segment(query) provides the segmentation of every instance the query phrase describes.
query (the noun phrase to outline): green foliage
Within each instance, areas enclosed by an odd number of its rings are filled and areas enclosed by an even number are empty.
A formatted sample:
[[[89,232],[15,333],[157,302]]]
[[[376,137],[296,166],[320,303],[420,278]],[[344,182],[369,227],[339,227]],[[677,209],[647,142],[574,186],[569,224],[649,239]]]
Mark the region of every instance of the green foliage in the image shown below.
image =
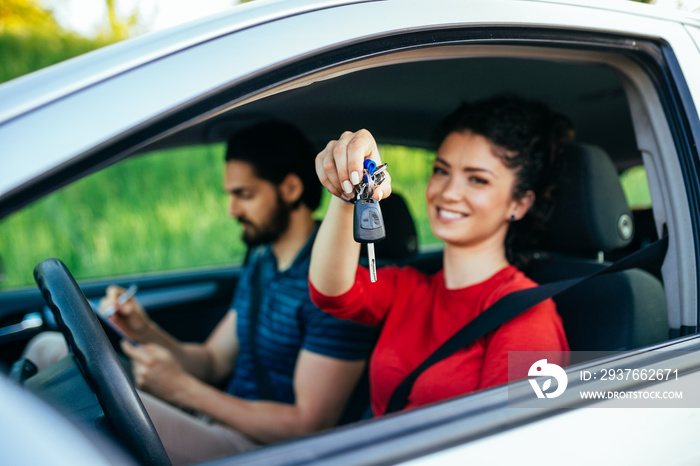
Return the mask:
[[[133,35],[141,32],[140,21],[140,17],[136,7],[127,17],[123,18],[118,15],[116,7],[117,0],[105,0],[107,11],[107,25],[98,35],[99,39],[112,41],[113,42],[125,39]]]
[[[60,28],[51,11],[46,9],[36,0],[0,0],[0,33],[10,32],[17,33],[21,33],[30,30],[35,30],[54,31]]]
[[[49,257],[61,258],[78,279],[92,278],[242,262],[246,249],[240,240],[241,226],[226,216],[226,198],[221,187],[223,176],[223,147],[219,145],[162,151],[129,159],[77,182],[57,192],[0,222],[0,254],[6,266],[6,281],[2,286],[8,288],[32,285],[32,269],[38,262]]]
[[[135,12],[126,18],[120,18],[115,12],[115,0],[106,0],[108,13],[106,24],[95,38],[87,38],[63,28],[58,24],[51,11],[43,7],[35,0],[0,0],[0,82],[4,82],[126,38],[139,30],[139,16]]]
[[[66,32],[61,34],[51,35],[40,33],[27,34],[13,33],[0,34],[0,78],[0,82],[4,82],[34,71],[101,47],[111,42],[105,39],[94,40],[81,37],[75,34]]]

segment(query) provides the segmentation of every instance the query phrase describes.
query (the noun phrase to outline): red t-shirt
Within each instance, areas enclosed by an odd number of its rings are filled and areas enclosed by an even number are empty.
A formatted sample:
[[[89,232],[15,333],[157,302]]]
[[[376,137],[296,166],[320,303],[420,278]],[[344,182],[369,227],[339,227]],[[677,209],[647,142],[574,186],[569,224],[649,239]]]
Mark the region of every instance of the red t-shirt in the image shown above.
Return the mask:
[[[429,277],[411,268],[386,267],[378,269],[378,283],[370,284],[368,269],[359,267],[353,287],[346,293],[334,297],[323,295],[310,283],[311,300],[320,308],[339,318],[382,328],[377,344],[371,358],[369,371],[372,409],[376,416],[383,414],[394,390],[404,378],[439,346],[460,329],[501,297],[511,292],[537,285],[513,266],[508,266],[483,282],[460,289],[449,290],[444,286],[443,271]],[[418,406],[508,382],[508,351],[569,351],[560,316],[556,312],[554,302],[549,299],[524,312],[465,348],[437,363],[422,373],[413,386],[406,408]],[[517,378],[527,376],[527,366],[518,371]],[[551,363],[565,365],[567,360],[550,360]]]

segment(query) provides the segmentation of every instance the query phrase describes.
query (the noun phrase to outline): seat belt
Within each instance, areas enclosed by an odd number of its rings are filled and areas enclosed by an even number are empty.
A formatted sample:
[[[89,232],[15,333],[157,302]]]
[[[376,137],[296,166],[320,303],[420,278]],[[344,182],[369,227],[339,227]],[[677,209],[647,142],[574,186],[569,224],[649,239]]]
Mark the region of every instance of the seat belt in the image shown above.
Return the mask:
[[[513,318],[543,301],[553,297],[586,281],[599,276],[634,268],[638,268],[649,271],[660,266],[668,246],[668,235],[604,268],[586,276],[547,283],[534,287],[515,291],[503,296],[453,335],[432,353],[401,382],[394,391],[389,401],[385,414],[398,411],[404,408],[416,379],[428,368],[458,351]]]

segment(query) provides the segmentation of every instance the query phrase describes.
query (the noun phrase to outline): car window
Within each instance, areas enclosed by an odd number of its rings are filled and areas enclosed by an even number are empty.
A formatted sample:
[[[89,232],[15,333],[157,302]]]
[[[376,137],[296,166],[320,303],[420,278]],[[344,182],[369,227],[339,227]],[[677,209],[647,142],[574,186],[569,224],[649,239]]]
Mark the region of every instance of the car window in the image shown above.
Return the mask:
[[[652,207],[651,197],[645,167],[640,165],[629,168],[620,175],[620,179],[629,205],[631,209],[648,209]]]
[[[78,181],[46,197],[0,222],[0,254],[6,270],[5,280],[0,286],[5,289],[34,285],[32,271],[37,263],[49,257],[57,257],[65,263],[78,280],[159,271],[167,271],[206,266],[242,263],[247,249],[241,239],[241,227],[227,215],[227,198],[222,188],[224,145],[213,145],[161,150],[133,157]]]

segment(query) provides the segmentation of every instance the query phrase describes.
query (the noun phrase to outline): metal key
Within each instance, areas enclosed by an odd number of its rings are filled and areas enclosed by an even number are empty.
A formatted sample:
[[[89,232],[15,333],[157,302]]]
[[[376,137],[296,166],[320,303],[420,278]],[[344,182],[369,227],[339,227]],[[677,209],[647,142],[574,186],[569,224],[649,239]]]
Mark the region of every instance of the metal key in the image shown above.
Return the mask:
[[[371,282],[376,282],[376,261],[374,247],[374,243],[385,238],[386,234],[381,210],[377,201],[373,198],[363,199],[358,200],[355,204],[353,228],[354,240],[359,243],[363,243],[367,244],[368,259]]]
[[[373,194],[374,188],[380,185],[384,180],[386,176],[387,163],[383,164],[377,167],[375,163],[369,159],[365,161],[365,173],[362,180],[355,188],[355,194],[356,200],[363,198],[370,198]]]
[[[386,234],[383,219],[378,201],[371,197],[374,191],[375,186],[381,183],[386,175],[382,172],[386,169],[386,163],[378,168],[371,160],[365,160],[365,174],[362,181],[358,186],[356,190],[356,200],[354,208],[353,235],[356,242],[367,244],[367,248],[368,262],[371,282],[377,282],[376,261],[374,247],[374,243],[385,238]],[[377,179],[378,183],[374,184]]]

